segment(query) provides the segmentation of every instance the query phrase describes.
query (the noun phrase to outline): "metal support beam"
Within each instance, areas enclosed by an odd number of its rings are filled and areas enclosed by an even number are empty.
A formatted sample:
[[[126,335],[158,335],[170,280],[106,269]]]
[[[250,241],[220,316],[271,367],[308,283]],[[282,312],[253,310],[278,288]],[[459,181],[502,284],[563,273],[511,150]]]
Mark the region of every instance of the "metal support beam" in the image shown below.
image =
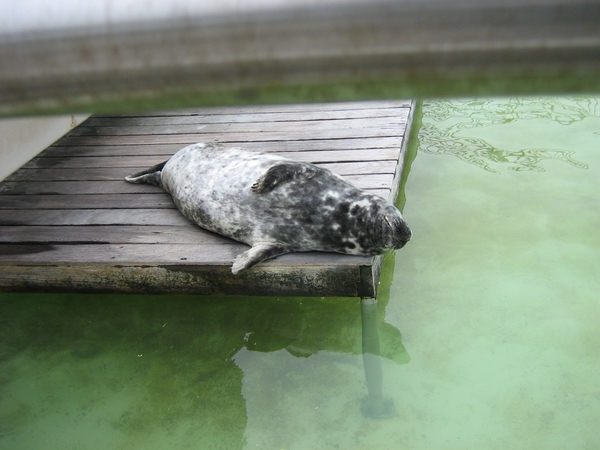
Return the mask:
[[[351,0],[332,0],[319,3],[294,1],[291,6],[266,9],[219,10],[218,6],[209,14],[199,14],[114,25],[34,32],[29,30],[0,35],[0,115],[86,111],[115,111],[197,105],[346,100],[399,97],[412,98],[422,96],[539,93],[600,92],[600,2],[596,0],[372,0],[364,3]]]

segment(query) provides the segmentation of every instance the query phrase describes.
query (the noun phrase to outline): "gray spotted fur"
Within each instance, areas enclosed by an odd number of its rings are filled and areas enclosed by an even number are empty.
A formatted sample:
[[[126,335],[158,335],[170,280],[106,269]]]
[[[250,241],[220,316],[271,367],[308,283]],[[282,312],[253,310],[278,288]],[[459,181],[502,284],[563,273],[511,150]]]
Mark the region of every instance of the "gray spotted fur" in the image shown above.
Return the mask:
[[[248,244],[253,248],[237,256],[232,267],[232,273],[237,274],[269,258],[295,251],[329,251],[357,255],[375,255],[403,247],[411,237],[411,232],[398,209],[386,200],[357,188],[331,171],[303,162],[299,162],[271,154],[252,152],[211,143],[199,143],[183,148],[167,161],[125,178],[131,183],[148,183],[160,186],[171,194],[176,205],[186,218],[206,229]]]

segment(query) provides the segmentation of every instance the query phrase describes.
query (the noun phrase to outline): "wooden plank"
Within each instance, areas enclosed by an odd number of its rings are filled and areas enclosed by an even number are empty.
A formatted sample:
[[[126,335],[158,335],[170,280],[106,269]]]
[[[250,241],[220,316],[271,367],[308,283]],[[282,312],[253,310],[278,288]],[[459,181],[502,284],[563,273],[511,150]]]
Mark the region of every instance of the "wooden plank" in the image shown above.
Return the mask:
[[[102,195],[84,194],[70,194],[58,195],[54,194],[44,195],[0,195],[0,209],[115,209],[119,208],[132,209],[174,209],[175,206],[169,194],[165,192],[160,193],[146,194],[142,193],[132,194],[106,194]]]
[[[149,166],[164,161],[169,158],[171,154],[151,155],[143,155],[107,156],[89,156],[73,158],[61,158],[42,156],[33,159],[22,167],[22,169],[37,169],[50,168],[58,166],[62,169],[83,168],[142,167],[145,163]],[[370,161],[398,160],[399,149],[392,148],[390,149],[377,149],[334,151],[276,152],[278,155],[298,161],[314,163],[333,163]]]
[[[393,160],[379,161],[348,162],[344,163],[318,163],[317,166],[327,169],[346,178],[360,176],[360,175],[373,176],[384,174],[394,174],[397,164],[397,159]],[[391,184],[387,186],[391,188]]]
[[[95,114],[96,117],[134,117],[177,116],[182,116],[198,114],[225,115],[230,115],[238,113],[243,114],[261,114],[289,112],[298,114],[301,113],[314,112],[349,111],[367,109],[410,108],[412,104],[410,100],[395,100],[393,101],[386,100],[380,101],[339,102],[331,103],[309,103],[287,104],[262,105],[223,106],[223,107],[216,106],[201,108],[185,108],[164,110],[146,111],[139,111],[132,113],[125,113],[116,115],[110,114]]]
[[[64,210],[54,209],[42,210],[38,209],[34,210],[19,209],[15,210],[4,209],[0,211],[0,225],[6,226],[27,224],[32,225],[147,225],[164,225],[183,226],[190,223],[179,211],[163,209],[86,209],[68,209]]]
[[[299,114],[295,111],[278,111],[274,112],[262,111],[247,112],[243,111],[220,114],[216,114],[209,110],[192,113],[188,115],[176,115],[170,114],[146,116],[131,116],[127,117],[119,116],[108,117],[104,116],[92,116],[82,123],[81,126],[92,127],[129,126],[156,126],[194,124],[220,124],[243,123],[271,123],[288,122],[327,121],[333,124],[338,120],[358,119],[387,118],[394,120],[407,116],[411,108],[405,107],[395,107],[391,108],[369,108],[353,110],[308,110]]]
[[[296,141],[307,139],[307,133],[294,131],[284,132],[274,132],[238,132],[234,133],[204,132],[178,135],[100,136],[72,136],[68,135],[57,141],[58,145],[133,145],[156,144],[181,144],[186,145],[203,141],[214,141],[224,143],[228,141],[245,142]],[[339,130],[333,129],[323,130],[311,136],[312,139],[333,139],[399,137],[403,132],[403,127],[398,125],[397,129],[390,127],[389,129],[369,128]]]
[[[338,119],[334,121],[317,121],[255,122],[238,123],[234,122],[221,123],[181,124],[160,124],[148,126],[131,125],[124,123],[113,126],[105,126],[101,127],[89,126],[84,123],[71,131],[68,136],[116,136],[139,135],[160,135],[208,133],[230,134],[235,133],[276,133],[281,134],[287,132],[319,133],[328,132],[334,132],[340,134],[349,129],[356,130],[363,129],[396,130],[406,124],[406,117],[384,117],[382,118]]]
[[[334,139],[305,139],[301,141],[273,141],[267,142],[261,141],[253,142],[230,140],[223,138],[218,141],[224,144],[241,147],[250,150],[269,152],[274,152],[335,151],[344,151],[366,149],[379,149],[400,148],[402,141],[402,136],[391,136],[389,137],[364,139],[360,138]],[[40,156],[65,157],[94,156],[116,156],[139,155],[151,155],[156,154],[171,155],[184,146],[178,143],[164,144],[138,144],[128,145],[120,143],[110,144],[71,145],[67,142],[59,141],[40,154]]]
[[[397,160],[397,167],[392,181],[390,186],[391,190],[389,194],[388,200],[395,204],[397,204],[400,189],[401,189],[402,180],[405,170],[405,165],[408,153],[409,143],[409,138],[415,113],[415,108],[412,108],[407,119],[407,127],[405,131],[406,135],[402,140],[400,151]],[[381,266],[381,264],[375,268],[374,273],[377,279],[379,278]]]
[[[24,194],[69,194],[76,192],[79,194],[111,194],[152,193],[159,193],[163,192],[161,188],[155,186],[139,184],[131,184],[124,181],[89,181],[85,182],[81,181],[32,181],[28,182],[6,182],[0,183],[0,193],[13,194],[19,195]]]
[[[152,193],[163,192],[160,188],[156,186],[128,183],[124,181],[40,181],[12,182],[8,181],[0,184],[0,193],[13,194],[70,194],[74,192],[81,194],[115,194]],[[343,177],[359,188],[364,189],[389,189],[393,180],[393,174],[376,174],[367,176],[359,175],[350,175]]]
[[[59,292],[155,294],[220,295],[322,296],[355,297],[362,295],[357,287],[364,285],[360,268],[355,261],[351,263],[328,261],[323,264],[311,259],[302,264],[296,262],[292,268],[287,265],[281,266],[276,262],[267,262],[237,276],[232,276],[228,265],[191,266],[169,265],[160,266],[95,264],[37,265],[0,265],[0,291],[19,292]]]
[[[182,244],[150,244],[146,245],[128,244],[100,244],[96,245],[84,244],[75,245],[57,244],[0,244],[0,264],[5,265],[57,265],[90,263],[101,264],[123,264],[140,266],[144,265],[159,266],[164,264],[191,265],[217,265],[230,266],[237,255],[249,249],[247,245],[232,241],[228,243],[210,244],[205,243],[201,244],[186,243]],[[318,264],[324,265],[329,263],[338,264],[369,264],[372,258],[325,252],[303,252],[283,255],[277,258],[277,265],[309,264],[313,262],[318,254]]]
[[[6,226],[0,227],[0,243],[5,244],[91,244],[184,244],[188,243],[218,245],[232,243],[231,239],[201,229],[192,223],[178,226],[170,225],[153,225],[133,226],[113,225],[47,226],[49,225]]]
[[[119,167],[79,168],[75,170],[66,170],[62,168],[34,169],[23,169],[15,172],[6,178],[7,182],[46,181],[93,181],[104,180],[123,181],[126,176],[143,170],[153,165],[163,162],[164,158],[149,157],[139,158],[130,157],[132,161]],[[366,174],[376,174],[395,173],[396,160],[387,160],[385,161],[371,161],[340,163],[320,163],[316,166],[328,169],[342,176]]]
[[[17,171],[6,178],[6,182],[34,182],[47,181],[51,182],[74,181],[120,181],[124,182],[125,177],[142,170],[157,163],[165,160],[160,158],[154,161],[150,161],[146,166],[105,168],[82,168],[75,170],[53,169],[25,169]]]

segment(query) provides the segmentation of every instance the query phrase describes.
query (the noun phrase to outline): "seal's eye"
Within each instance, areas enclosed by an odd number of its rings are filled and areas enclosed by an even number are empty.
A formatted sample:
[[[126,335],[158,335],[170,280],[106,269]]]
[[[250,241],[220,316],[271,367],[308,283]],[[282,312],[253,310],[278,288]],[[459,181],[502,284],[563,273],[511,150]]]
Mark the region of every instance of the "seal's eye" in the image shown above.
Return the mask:
[[[387,223],[391,230],[393,230],[393,227],[389,220],[387,216],[383,215],[385,216],[383,217],[386,223]]]

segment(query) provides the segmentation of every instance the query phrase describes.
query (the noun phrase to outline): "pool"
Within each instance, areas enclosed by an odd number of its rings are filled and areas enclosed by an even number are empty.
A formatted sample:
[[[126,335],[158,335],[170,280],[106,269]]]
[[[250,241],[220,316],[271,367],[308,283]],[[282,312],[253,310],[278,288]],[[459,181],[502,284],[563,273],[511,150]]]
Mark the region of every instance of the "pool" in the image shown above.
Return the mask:
[[[336,449],[595,448],[600,417],[600,263],[600,97],[426,100],[417,116],[418,130],[412,141],[411,158],[399,203],[414,234],[412,241],[398,253],[386,256],[380,289],[378,311],[385,398],[395,406],[390,418],[371,419],[360,412],[367,393],[361,351],[361,315],[359,299],[319,298],[192,297],[0,294],[0,449]]]

